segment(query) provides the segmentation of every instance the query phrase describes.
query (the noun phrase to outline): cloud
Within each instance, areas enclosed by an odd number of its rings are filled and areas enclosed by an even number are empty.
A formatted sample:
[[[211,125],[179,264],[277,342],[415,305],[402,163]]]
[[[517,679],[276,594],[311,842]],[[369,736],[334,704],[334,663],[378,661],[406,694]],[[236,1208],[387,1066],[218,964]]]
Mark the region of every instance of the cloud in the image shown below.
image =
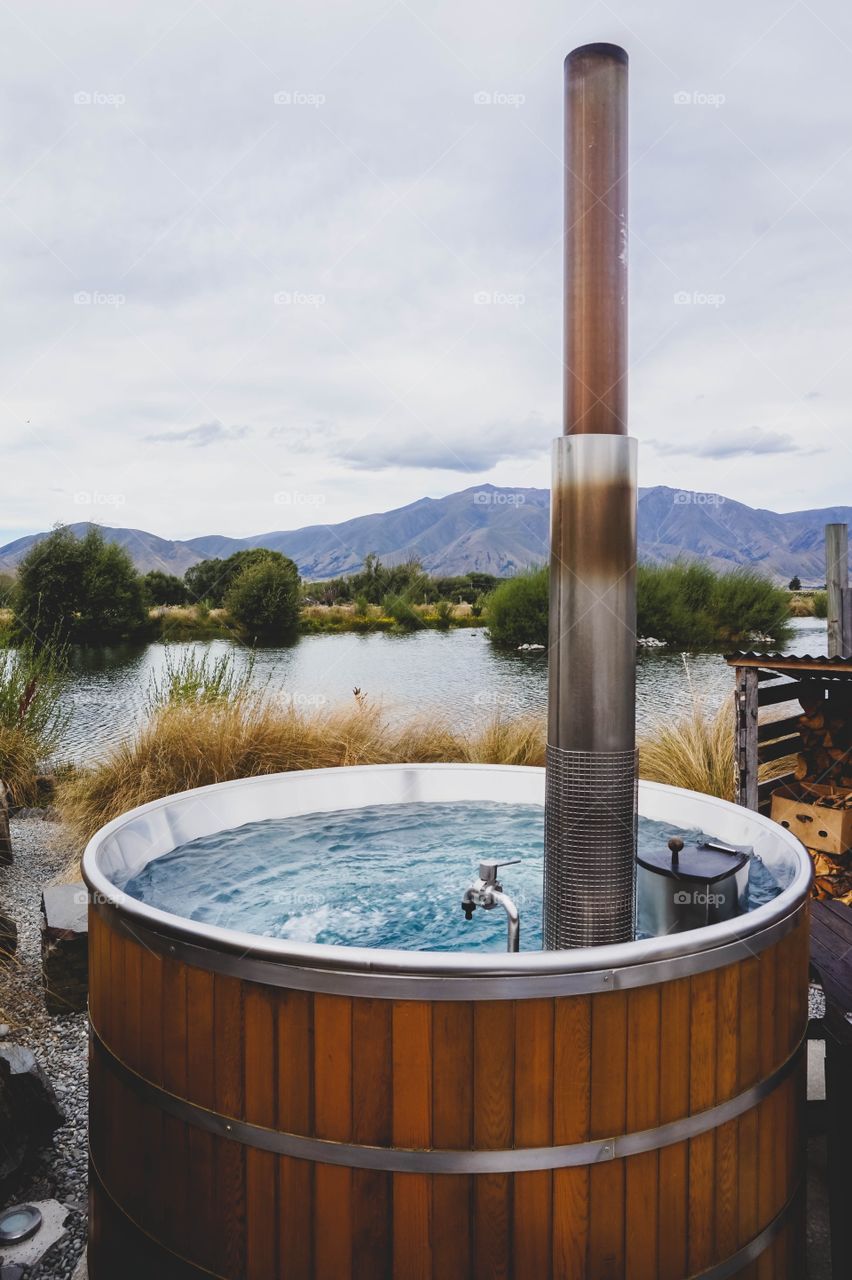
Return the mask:
[[[591,3],[567,30],[563,0],[538,0],[533,20],[519,27],[504,4],[483,29],[478,6],[432,0],[425,24],[412,5],[363,0],[328,7],[309,2],[182,6],[178,22],[169,0],[129,0],[116,23],[105,0],[28,6],[26,23],[5,24],[6,130],[0,165],[2,265],[15,307],[0,315],[0,437],[11,464],[0,468],[0,527],[36,531],[80,516],[75,493],[124,494],[123,523],[183,538],[214,531],[240,536],[305,514],[274,503],[279,490],[328,494],[323,518],[332,523],[480,481],[541,486],[549,483],[549,440],[557,435],[562,371],[562,57],[572,45],[604,37],[625,44],[631,57],[631,432],[659,444],[640,451],[641,483],[703,491],[712,461],[713,487],[755,506],[770,492],[778,510],[843,502],[852,474],[846,407],[852,398],[852,320],[846,288],[852,187],[846,17],[836,3],[815,23],[808,6],[724,0],[684,17],[676,0]],[[832,467],[808,465],[803,449],[832,449]],[[728,430],[739,422],[765,424],[764,432]]]
[[[446,471],[464,474],[487,473],[502,462],[546,456],[550,442],[560,431],[559,425],[534,412],[515,423],[501,422],[484,426],[458,423],[443,423],[432,430],[424,426],[414,435],[403,427],[394,434],[368,435],[347,444],[343,440],[337,444],[340,460],[357,470],[421,469]]]
[[[244,439],[250,432],[250,428],[246,426],[225,427],[221,422],[213,421],[183,430],[179,430],[146,435],[145,439],[150,442],[165,443],[187,443],[196,447],[203,447],[230,440]]]
[[[721,460],[744,456],[754,456],[797,453],[802,452],[799,443],[788,433],[766,430],[759,428],[748,428],[738,432],[718,433],[703,441],[699,439],[678,441],[649,440],[648,444],[663,456],[686,456]],[[807,453],[817,452],[812,448],[808,448]]]

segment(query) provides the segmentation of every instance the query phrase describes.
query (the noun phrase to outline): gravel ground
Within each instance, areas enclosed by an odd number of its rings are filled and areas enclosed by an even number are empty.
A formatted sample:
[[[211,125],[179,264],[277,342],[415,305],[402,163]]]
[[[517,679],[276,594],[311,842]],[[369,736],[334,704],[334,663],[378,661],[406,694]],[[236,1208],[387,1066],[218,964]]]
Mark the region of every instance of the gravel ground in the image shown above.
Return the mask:
[[[31,816],[11,821],[14,861],[12,867],[0,867],[0,907],[16,921],[19,938],[16,961],[0,970],[0,1021],[10,1026],[8,1039],[32,1050],[50,1079],[66,1118],[15,1193],[14,1201],[56,1199],[70,1209],[65,1235],[38,1264],[26,1271],[27,1280],[68,1280],[73,1275],[85,1244],[87,1187],[87,1027],[85,1014],[48,1017],[43,1006],[40,967],[40,901],[42,888],[66,870],[69,854],[58,823]]]

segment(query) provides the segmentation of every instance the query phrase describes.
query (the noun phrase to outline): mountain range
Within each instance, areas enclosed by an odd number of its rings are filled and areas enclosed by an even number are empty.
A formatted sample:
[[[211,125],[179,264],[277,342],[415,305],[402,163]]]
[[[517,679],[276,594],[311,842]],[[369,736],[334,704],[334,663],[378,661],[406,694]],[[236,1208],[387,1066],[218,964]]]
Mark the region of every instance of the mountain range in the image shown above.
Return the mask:
[[[344,522],[235,538],[214,534],[183,540],[169,540],[141,530],[102,527],[105,538],[124,547],[141,573],[156,569],[180,576],[193,564],[212,557],[225,557],[243,548],[264,547],[285,553],[295,561],[304,579],[321,580],[357,571],[368,552],[375,551],[388,564],[416,556],[429,572],[443,576],[479,571],[505,576],[546,559],[549,521],[549,491],[535,488],[501,488],[484,484],[437,499],[427,497],[390,511],[357,517]],[[722,496],[658,486],[639,490],[638,529],[640,558],[661,564],[680,558],[699,558],[720,569],[742,566],[758,567],[781,582],[797,574],[806,585],[824,582],[824,524],[831,522],[852,522],[852,507],[835,507],[784,513],[754,508]],[[32,545],[48,535],[38,532],[0,547],[0,572],[12,573]],[[84,534],[89,523],[71,524],[74,533]]]

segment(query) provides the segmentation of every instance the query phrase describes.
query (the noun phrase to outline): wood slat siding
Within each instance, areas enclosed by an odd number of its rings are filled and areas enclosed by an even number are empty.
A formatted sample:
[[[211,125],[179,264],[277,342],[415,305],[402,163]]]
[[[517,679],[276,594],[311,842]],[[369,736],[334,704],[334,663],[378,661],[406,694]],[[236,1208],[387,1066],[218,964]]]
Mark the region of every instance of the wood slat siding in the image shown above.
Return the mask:
[[[453,1002],[442,1002],[432,1005],[433,1142],[438,1149],[469,1149],[473,1143],[474,1072],[474,1026],[472,1005]],[[467,1175],[447,1175],[433,1182],[433,1276],[454,1280],[464,1280],[472,1274],[473,1242],[473,1179]]]
[[[808,936],[804,924],[772,947],[733,966],[645,988],[552,999],[463,1003],[373,1000],[298,992],[215,975],[154,955],[92,914],[90,1011],[95,1031],[114,1055],[150,1082],[220,1114],[288,1132],[370,1145],[467,1150],[559,1145],[654,1128],[737,1095],[777,1069],[796,1048],[807,1024]],[[709,1133],[656,1151],[588,1166],[512,1175],[425,1175],[348,1169],[269,1154],[164,1115],[112,1070],[96,1038],[92,1050],[91,1144],[98,1175],[93,1176],[92,1280],[114,1280],[118,1258],[128,1280],[156,1275],[183,1280],[210,1273],[238,1280],[541,1280],[684,1280],[745,1246],[790,1201],[802,1169],[803,1065],[757,1107]],[[799,1275],[799,1220],[740,1276],[776,1280]]]
[[[588,1140],[590,1132],[591,1076],[591,996],[555,1001],[554,1026],[554,1101],[553,1136],[554,1144],[571,1144]],[[590,1169],[586,1167],[555,1169],[553,1174],[553,1275],[560,1280],[582,1280],[586,1274],[586,1259],[589,1235],[590,1191]]]

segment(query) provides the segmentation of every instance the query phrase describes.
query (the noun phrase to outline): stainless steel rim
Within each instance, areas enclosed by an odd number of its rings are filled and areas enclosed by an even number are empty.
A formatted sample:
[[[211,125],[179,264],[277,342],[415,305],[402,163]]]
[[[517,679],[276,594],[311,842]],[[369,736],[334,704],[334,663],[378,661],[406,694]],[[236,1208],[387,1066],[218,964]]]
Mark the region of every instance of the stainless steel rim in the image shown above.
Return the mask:
[[[508,958],[505,953],[442,953],[336,946],[276,940],[196,922],[148,906],[117,889],[99,866],[103,843],[140,816],[154,816],[179,802],[203,804],[206,793],[247,791],[281,784],[282,775],[268,775],[197,789],[142,805],[105,826],[90,842],[83,858],[83,874],[95,904],[114,907],[136,930],[147,929],[170,939],[230,956],[272,961],[291,973],[297,966],[308,972],[329,971],[343,974],[394,975],[415,979],[480,977],[492,979],[498,989],[522,977],[552,978],[554,991],[610,989],[611,977],[602,987],[583,985],[583,974],[617,973],[618,986],[643,985],[628,978],[627,970],[640,965],[646,973],[651,963],[678,960],[687,962],[681,973],[701,971],[702,966],[691,967],[700,954],[712,954],[733,943],[741,944],[740,955],[753,954],[767,944],[763,937],[807,900],[811,879],[811,864],[798,840],[757,813],[748,812],[748,822],[769,829],[797,855],[798,869],[791,884],[772,902],[734,920],[667,937],[566,951],[522,952]],[[423,765],[350,766],[310,772],[310,781],[321,779],[332,790],[341,774],[354,781],[365,775],[437,775],[448,772],[488,775],[490,785],[511,785],[521,779],[534,780],[543,800],[545,770],[526,767],[435,764]],[[659,799],[697,798],[679,788],[639,781],[640,809],[643,793]],[[713,799],[715,811],[728,810],[742,820],[745,811],[729,802]],[[298,786],[307,774],[289,774],[285,779]],[[726,962],[712,959],[705,969]],[[555,981],[558,977],[567,980],[563,987]]]
[[[91,908],[114,930],[153,953],[210,972],[270,986],[327,994],[378,999],[459,1001],[482,1000],[517,1000],[590,994],[648,986],[712,970],[751,958],[779,942],[803,922],[805,906],[755,935],[708,950],[616,969],[560,969],[554,972],[519,972],[509,963],[518,956],[502,955],[508,963],[501,973],[496,966],[482,974],[397,972],[391,963],[383,967],[346,969],[301,964],[297,957],[270,958],[250,947],[243,951],[222,951],[149,929],[125,917],[117,908],[103,904]],[[607,948],[594,948],[595,958]]]
[[[172,1094],[136,1073],[111,1051],[92,1026],[92,1038],[103,1062],[138,1096],[161,1111],[194,1126],[249,1147],[317,1163],[388,1172],[432,1174],[485,1174],[530,1172],[591,1165],[655,1150],[707,1133],[751,1110],[786,1081],[798,1066],[806,1036],[778,1070],[737,1096],[706,1110],[648,1130],[583,1143],[502,1150],[451,1150],[393,1148],[328,1140],[289,1133],[222,1115]]]

